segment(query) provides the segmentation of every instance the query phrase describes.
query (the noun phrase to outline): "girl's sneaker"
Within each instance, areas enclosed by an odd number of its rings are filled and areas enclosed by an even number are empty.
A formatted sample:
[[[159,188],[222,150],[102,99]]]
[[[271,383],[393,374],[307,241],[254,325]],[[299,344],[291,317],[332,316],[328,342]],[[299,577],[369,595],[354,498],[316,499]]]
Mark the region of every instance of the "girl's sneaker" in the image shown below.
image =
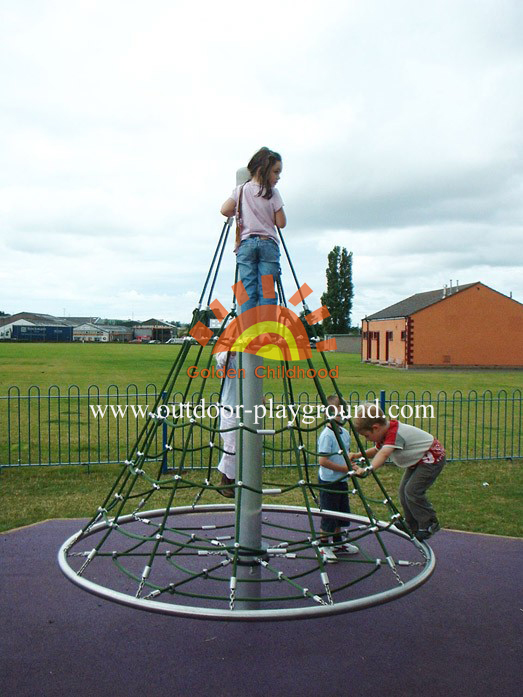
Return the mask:
[[[360,550],[357,546],[349,543],[344,543],[335,547],[335,552],[342,554],[347,554],[351,555],[354,554],[358,554]]]
[[[338,561],[336,555],[331,547],[318,546],[320,547],[318,549],[324,563],[334,563]]]

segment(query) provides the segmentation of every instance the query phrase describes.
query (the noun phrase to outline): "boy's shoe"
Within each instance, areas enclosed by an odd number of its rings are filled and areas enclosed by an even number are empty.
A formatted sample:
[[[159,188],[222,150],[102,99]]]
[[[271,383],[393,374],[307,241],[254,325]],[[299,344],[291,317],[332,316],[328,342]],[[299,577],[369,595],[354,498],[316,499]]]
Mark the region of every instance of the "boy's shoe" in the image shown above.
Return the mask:
[[[223,473],[222,473],[220,485],[228,488],[219,489],[218,491],[221,495],[227,498],[234,498],[235,494],[234,489],[230,486],[235,484],[235,480],[229,478]]]
[[[419,529],[415,534],[416,539],[419,541],[423,541],[429,538],[433,535],[440,530],[440,523],[436,520],[425,529]]]
[[[394,524],[396,528],[405,532],[409,535],[415,534],[413,535],[415,535],[418,530],[417,526],[409,526],[409,525],[406,521],[399,519],[400,520],[396,520]]]
[[[429,531],[433,534],[440,530],[440,525],[438,520],[436,519],[429,527]]]
[[[345,543],[335,546],[334,549],[336,553],[353,555],[351,554],[358,554],[360,551],[357,546],[350,543]]]
[[[338,560],[332,548],[330,547],[319,546],[318,549],[324,563],[336,563]]]

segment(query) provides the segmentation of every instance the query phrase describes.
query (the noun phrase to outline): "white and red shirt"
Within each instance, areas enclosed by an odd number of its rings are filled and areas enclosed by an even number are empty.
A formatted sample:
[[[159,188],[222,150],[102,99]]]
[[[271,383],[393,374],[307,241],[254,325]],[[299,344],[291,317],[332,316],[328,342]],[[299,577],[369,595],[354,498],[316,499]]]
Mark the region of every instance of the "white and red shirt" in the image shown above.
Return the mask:
[[[383,441],[376,444],[377,449],[387,446],[394,448],[390,456],[393,463],[399,467],[404,468],[423,463],[433,463],[441,461],[445,455],[445,451],[442,445],[429,433],[411,425],[405,424],[396,420],[390,420],[387,432]]]
[[[250,234],[260,234],[269,236],[279,245],[279,240],[277,234],[274,221],[275,213],[283,207],[283,202],[281,196],[276,188],[272,188],[272,197],[268,199],[258,195],[262,187],[252,181],[248,181],[243,187],[241,206],[242,240],[247,238]],[[238,203],[241,186],[237,186],[232,192],[231,197],[236,203],[236,213],[237,211]]]

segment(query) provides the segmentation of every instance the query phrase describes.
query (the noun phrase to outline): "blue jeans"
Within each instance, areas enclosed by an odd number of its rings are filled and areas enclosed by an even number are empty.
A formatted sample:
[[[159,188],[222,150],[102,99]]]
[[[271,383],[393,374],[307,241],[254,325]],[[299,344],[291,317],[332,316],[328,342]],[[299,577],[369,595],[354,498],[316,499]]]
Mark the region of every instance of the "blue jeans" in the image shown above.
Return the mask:
[[[240,278],[249,297],[248,301],[240,306],[240,313],[259,305],[277,304],[277,298],[263,298],[261,277],[265,275],[272,275],[275,282],[279,280],[281,272],[279,260],[280,256],[279,246],[276,242],[253,237],[241,242],[237,255],[237,262]]]

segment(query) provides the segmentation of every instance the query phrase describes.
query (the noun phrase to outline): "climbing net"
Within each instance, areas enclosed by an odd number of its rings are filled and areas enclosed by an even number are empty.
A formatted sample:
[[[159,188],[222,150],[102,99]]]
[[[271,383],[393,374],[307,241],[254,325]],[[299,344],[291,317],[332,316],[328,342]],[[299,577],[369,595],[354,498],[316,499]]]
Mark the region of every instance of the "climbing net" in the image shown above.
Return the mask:
[[[224,489],[216,473],[217,459],[227,451],[222,444],[219,417],[223,382],[211,416],[196,418],[192,409],[172,410],[174,394],[181,394],[182,403],[197,405],[213,394],[212,355],[204,340],[196,347],[187,339],[179,351],[156,402],[106,498],[85,526],[63,544],[59,552],[60,569],[76,584],[107,599],[149,611],[193,617],[234,620],[282,619],[311,617],[344,612],[386,602],[413,590],[429,578],[436,564],[430,546],[415,539],[376,473],[367,466],[364,480],[353,473],[337,421],[327,415],[308,426],[298,418],[281,418],[278,423],[260,424],[238,417],[227,430],[237,434],[235,503],[214,503]],[[349,468],[349,490],[362,513],[356,515],[318,509],[319,486],[310,472],[318,464],[318,452],[307,444],[330,421],[339,449]],[[232,220],[224,225],[197,308],[192,312],[191,333],[197,337],[216,315],[222,321],[220,335],[236,315],[235,298],[230,311],[217,313],[211,300]],[[265,450],[276,449],[294,468],[272,468],[263,472],[271,480],[254,484],[245,481],[242,441],[249,433],[263,438]],[[255,548],[242,543],[242,508],[250,492],[261,496],[261,544]],[[337,565],[328,565],[320,550],[319,516],[344,520]],[[296,409],[289,359],[280,360],[284,407]],[[321,405],[327,408],[327,396],[310,355],[306,359]],[[284,239],[280,237],[305,315],[313,314],[306,305],[304,287],[299,285]],[[329,390],[338,396],[343,407],[348,406],[333,377]],[[205,457],[207,466],[195,470],[191,465],[196,455]],[[332,374],[325,351],[317,352],[327,375]],[[350,430],[364,458],[364,447],[349,419]],[[281,305],[288,306],[280,281],[276,282]],[[359,553],[345,554],[344,542],[356,547]],[[288,472],[296,472],[296,478],[290,482]],[[203,370],[186,371],[189,365]],[[237,359],[242,370],[242,352]],[[276,498],[281,504],[266,503]],[[300,505],[285,503],[289,498]],[[168,455],[174,465],[167,466]],[[162,446],[158,447],[160,429]]]

